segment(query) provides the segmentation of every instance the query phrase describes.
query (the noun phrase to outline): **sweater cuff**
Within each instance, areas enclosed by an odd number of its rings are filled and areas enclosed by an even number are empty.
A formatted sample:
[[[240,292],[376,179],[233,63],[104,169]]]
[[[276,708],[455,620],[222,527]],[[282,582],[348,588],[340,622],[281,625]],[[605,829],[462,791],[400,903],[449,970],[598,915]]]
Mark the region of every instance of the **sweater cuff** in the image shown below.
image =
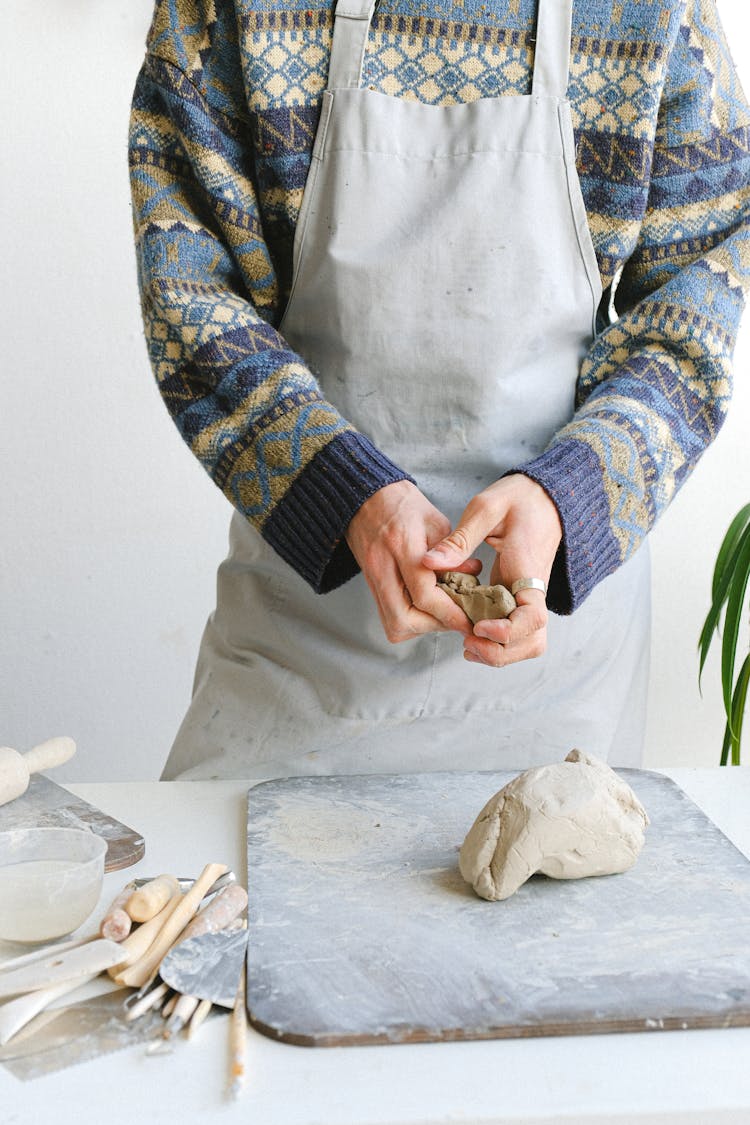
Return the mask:
[[[355,431],[343,431],[317,453],[295,480],[263,525],[262,534],[275,551],[318,593],[326,593],[343,584],[360,570],[344,538],[345,531],[352,518],[366,500],[383,486],[403,480],[414,481],[376,448],[366,436]]]
[[[563,538],[552,568],[547,598],[548,608],[556,614],[565,615],[573,613],[600,581],[619,567],[623,561],[618,544],[612,532],[610,502],[605,490],[601,462],[592,449],[584,442],[570,439],[556,443],[534,460],[508,471],[526,475],[543,487],[557,507],[563,530]]]

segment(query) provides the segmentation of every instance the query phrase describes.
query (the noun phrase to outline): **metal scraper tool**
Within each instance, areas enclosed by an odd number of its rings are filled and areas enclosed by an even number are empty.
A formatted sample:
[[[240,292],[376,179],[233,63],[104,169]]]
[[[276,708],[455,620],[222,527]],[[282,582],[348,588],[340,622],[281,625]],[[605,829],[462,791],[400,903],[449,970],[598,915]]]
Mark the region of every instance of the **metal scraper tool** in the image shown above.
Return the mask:
[[[160,978],[171,987],[182,994],[210,1000],[215,1004],[231,1009],[234,1005],[246,951],[248,936],[246,928],[203,934],[194,938],[190,938],[174,947],[162,960],[159,970]]]
[[[138,1043],[147,1042],[161,1037],[165,1023],[158,1011],[149,1013],[136,1021],[126,1021],[121,989],[61,1008],[42,1012],[0,1050],[0,1062],[20,1080],[30,1080]]]

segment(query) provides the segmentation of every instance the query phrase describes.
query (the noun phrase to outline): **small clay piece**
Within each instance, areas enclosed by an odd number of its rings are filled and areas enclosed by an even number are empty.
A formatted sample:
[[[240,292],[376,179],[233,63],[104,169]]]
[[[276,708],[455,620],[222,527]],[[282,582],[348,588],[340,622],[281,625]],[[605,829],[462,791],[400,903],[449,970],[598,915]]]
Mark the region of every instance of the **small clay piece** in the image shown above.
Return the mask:
[[[458,572],[450,571],[443,574],[438,584],[465,613],[474,624],[482,620],[507,618],[516,607],[516,601],[507,588],[500,584],[491,586],[481,585],[476,577]]]
[[[507,899],[537,871],[554,879],[571,879],[624,872],[634,864],[644,844],[644,831],[650,820],[631,788],[610,767],[595,757],[573,749],[562,763],[534,768],[519,775],[490,799],[469,831],[460,852],[459,865],[461,873],[480,897],[490,900]]]

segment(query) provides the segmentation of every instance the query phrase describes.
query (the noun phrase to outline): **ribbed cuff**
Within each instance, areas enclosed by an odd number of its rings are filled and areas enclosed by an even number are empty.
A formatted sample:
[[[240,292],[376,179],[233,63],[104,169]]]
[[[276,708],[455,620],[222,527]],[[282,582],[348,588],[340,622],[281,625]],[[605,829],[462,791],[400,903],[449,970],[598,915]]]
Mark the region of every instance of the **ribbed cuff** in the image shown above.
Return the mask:
[[[367,499],[382,487],[403,480],[414,481],[374,446],[366,436],[354,431],[347,431],[338,435],[315,456],[296,479],[264,524],[262,530],[263,536],[282,558],[319,593],[325,593],[341,585],[357,573],[359,568],[344,538],[344,533],[353,516]]]
[[[584,442],[571,439],[555,444],[534,460],[509,471],[526,475],[543,487],[557,507],[563,529],[563,538],[552,568],[547,598],[548,607],[557,614],[566,615],[574,611],[601,580],[618,568],[623,560],[611,527],[610,503],[605,491],[601,463],[593,450]]]

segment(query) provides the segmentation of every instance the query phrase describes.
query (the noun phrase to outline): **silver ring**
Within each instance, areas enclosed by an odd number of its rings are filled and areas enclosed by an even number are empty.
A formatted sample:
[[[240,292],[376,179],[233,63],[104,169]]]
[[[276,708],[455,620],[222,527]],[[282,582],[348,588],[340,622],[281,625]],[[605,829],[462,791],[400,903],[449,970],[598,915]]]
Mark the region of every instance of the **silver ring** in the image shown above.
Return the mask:
[[[511,584],[511,593],[514,597],[517,592],[526,589],[531,589],[540,590],[546,597],[547,591],[547,585],[542,579],[531,577],[526,577],[518,579]]]

